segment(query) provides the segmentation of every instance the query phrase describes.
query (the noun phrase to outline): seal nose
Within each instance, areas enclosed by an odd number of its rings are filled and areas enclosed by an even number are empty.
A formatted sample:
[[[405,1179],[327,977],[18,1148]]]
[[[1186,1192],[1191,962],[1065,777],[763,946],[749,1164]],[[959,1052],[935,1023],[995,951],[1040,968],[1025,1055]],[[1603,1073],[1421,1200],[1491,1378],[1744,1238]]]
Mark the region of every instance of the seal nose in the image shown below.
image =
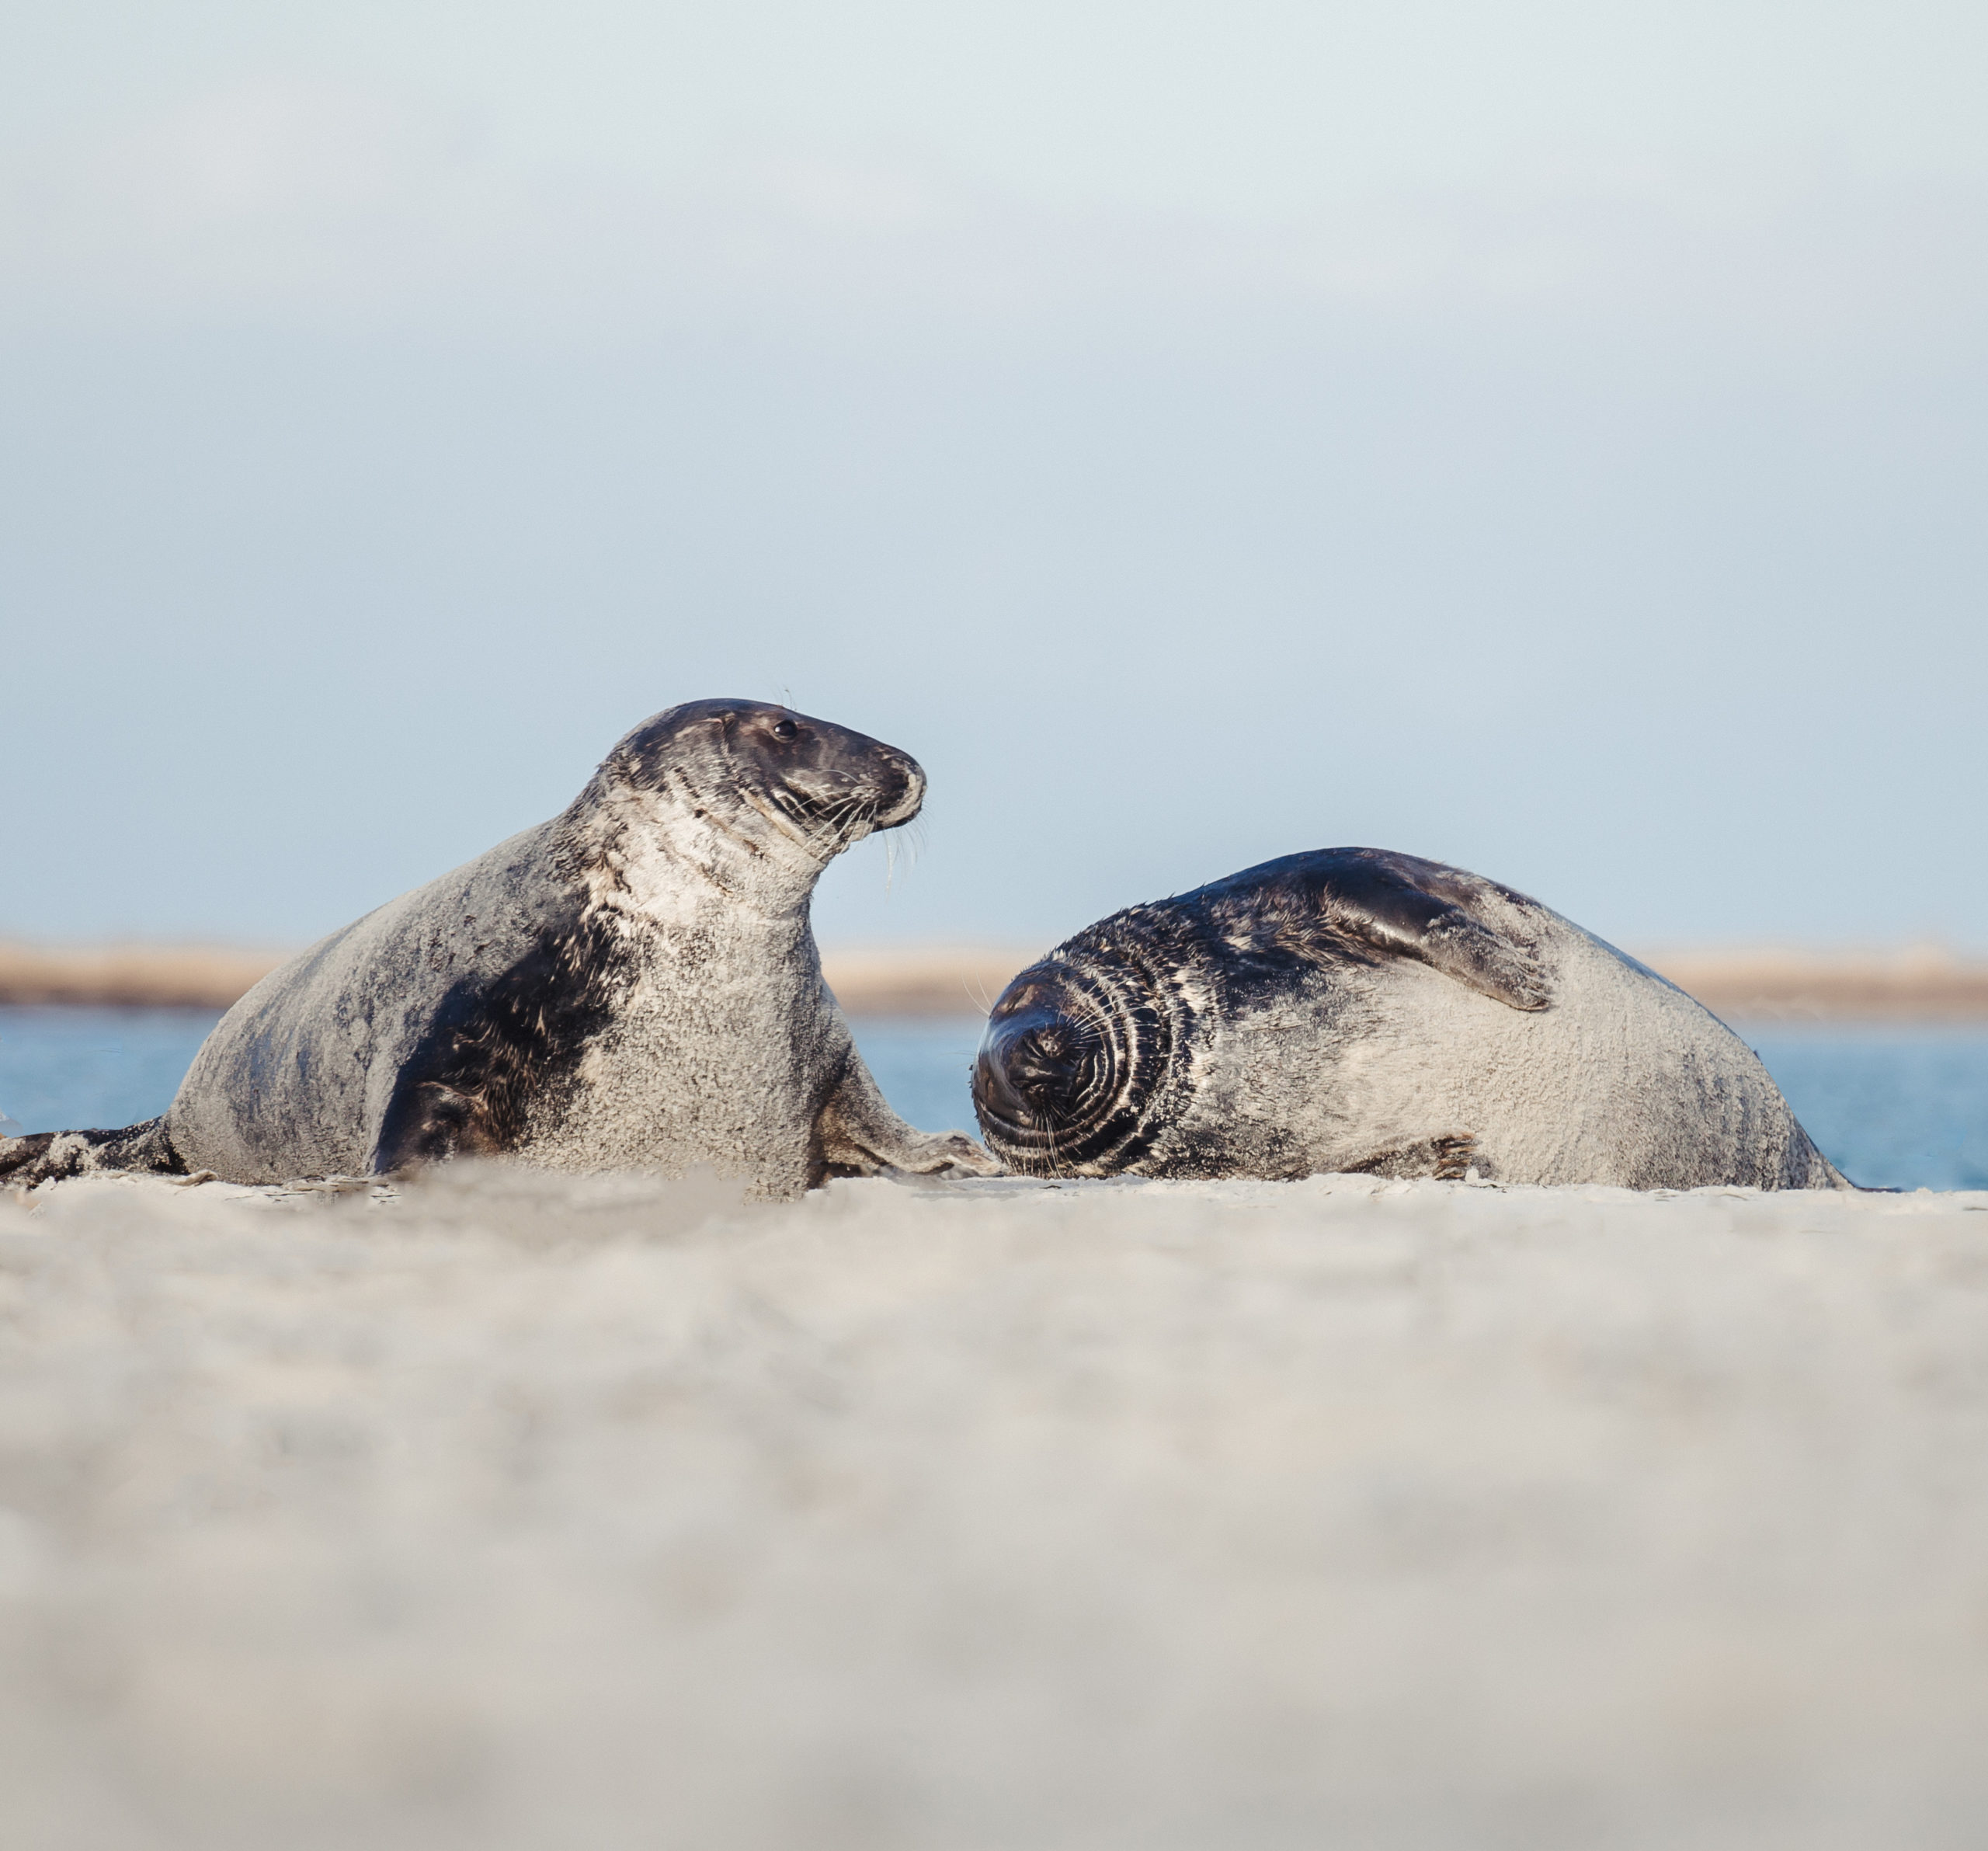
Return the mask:
[[[885,788],[885,802],[877,814],[876,826],[879,830],[897,827],[916,817],[921,808],[926,787],[926,776],[917,761],[891,747],[879,748]]]
[[[976,1108],[982,1115],[1013,1124],[1052,1127],[1067,1118],[1081,1093],[1090,1039],[1079,1024],[1052,1006],[1037,1004],[989,1021],[976,1061],[972,1087]]]

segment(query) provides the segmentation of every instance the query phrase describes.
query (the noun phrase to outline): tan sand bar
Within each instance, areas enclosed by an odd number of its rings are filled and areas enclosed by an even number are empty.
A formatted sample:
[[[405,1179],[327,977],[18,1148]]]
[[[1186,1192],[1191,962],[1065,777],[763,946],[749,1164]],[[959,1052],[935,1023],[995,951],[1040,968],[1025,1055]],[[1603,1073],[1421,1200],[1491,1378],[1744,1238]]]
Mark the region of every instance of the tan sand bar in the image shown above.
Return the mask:
[[[291,952],[278,949],[191,945],[68,945],[0,941],[0,1004],[149,1007],[228,1007]],[[982,1016],[1010,977],[1039,953],[1009,947],[914,945],[825,952],[825,974],[845,1009],[851,1014],[952,1017]]]
[[[823,972],[843,1008],[849,1014],[930,1017],[984,1017],[1011,978],[1048,948],[996,945],[908,945],[824,949]]]
[[[1635,954],[1723,1018],[1750,1020],[1860,1019],[1903,1021],[1988,1020],[1988,959],[1967,959],[1937,944],[1900,947],[1816,950],[1790,947],[1680,948]],[[1041,953],[1015,945],[850,948],[824,952],[824,969],[843,1007],[850,1014],[982,1015],[1012,976]]]
[[[291,954],[285,951],[220,946],[144,945],[56,945],[0,941],[0,1004],[151,1007],[228,1007],[265,974]]]
[[[1890,948],[1810,950],[1781,947],[1680,949],[1637,954],[1651,966],[1722,1017],[1747,1020],[1858,1019],[1917,1021],[1988,1019],[1988,960],[1963,959],[1942,945],[1924,945]]]
[[[1784,947],[1674,948],[1638,954],[1721,1016],[1740,1020],[1988,1020],[1988,960],[1964,958],[1938,945],[1830,951]],[[0,1004],[227,1007],[287,954],[278,951],[216,946],[69,946],[0,942]],[[916,945],[832,948],[823,952],[825,974],[849,1014],[965,1018],[982,1015],[1012,976],[1040,955],[1041,948],[993,945]]]

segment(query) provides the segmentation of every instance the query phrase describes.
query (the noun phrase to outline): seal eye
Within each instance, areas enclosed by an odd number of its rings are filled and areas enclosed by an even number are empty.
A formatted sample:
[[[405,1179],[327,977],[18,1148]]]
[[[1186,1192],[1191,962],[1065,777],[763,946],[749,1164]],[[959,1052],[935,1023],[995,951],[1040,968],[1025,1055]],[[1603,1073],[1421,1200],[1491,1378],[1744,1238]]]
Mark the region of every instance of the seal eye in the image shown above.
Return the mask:
[[[798,736],[798,729],[792,719],[783,718],[776,723],[771,729],[772,736],[785,743],[791,741]]]

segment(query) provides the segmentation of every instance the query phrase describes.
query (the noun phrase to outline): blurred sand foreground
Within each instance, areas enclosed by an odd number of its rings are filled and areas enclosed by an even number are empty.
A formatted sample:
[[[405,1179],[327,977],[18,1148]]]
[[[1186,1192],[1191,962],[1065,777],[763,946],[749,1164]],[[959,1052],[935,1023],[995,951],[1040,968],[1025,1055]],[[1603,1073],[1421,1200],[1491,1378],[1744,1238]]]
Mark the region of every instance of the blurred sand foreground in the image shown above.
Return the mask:
[[[92,1178],[0,1204],[0,1840],[13,1851],[1114,1851],[1505,1846],[1754,1851],[1979,1846],[1988,1781],[1988,1195],[1652,1195],[1324,1178],[1292,1185],[843,1183],[794,1206],[746,1209],[722,1186],[460,1167],[408,1188],[336,1194]]]
[[[1988,961],[1964,959],[1938,945],[1887,949],[1821,952],[1781,948],[1672,950],[1642,954],[1648,962],[1722,1016],[1758,1020],[1858,1018],[1928,1020],[1988,1018]],[[50,947],[0,942],[0,1003],[228,1007],[288,952],[196,946]],[[824,972],[843,1006],[852,1015],[982,1016],[1010,977],[1040,954],[1041,947],[916,945],[825,950]]]

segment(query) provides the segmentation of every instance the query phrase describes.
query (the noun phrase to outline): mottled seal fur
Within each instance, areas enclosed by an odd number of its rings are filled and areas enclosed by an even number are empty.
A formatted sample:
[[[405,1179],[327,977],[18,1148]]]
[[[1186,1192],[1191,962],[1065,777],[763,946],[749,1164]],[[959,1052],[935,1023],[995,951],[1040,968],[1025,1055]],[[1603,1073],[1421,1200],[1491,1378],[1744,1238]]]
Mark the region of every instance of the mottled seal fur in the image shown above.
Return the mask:
[[[1013,979],[992,1009],[973,1076],[974,1101],[987,1145],[1014,1171],[1041,1174],[1287,1178],[1333,1171],[1652,1188],[1739,1184],[1773,1189],[1849,1187],[1804,1133],[1756,1056],[1705,1009],[1661,977],[1524,895],[1455,868],[1404,854],[1350,847],[1287,856],[1159,903],[1131,907],[1082,931]]]
[[[389,1174],[460,1154],[504,1154],[565,1171],[638,1167],[676,1173],[706,1163],[768,1196],[793,1195],[836,1174],[997,1167],[971,1138],[916,1131],[885,1105],[822,978],[809,917],[812,889],[830,859],[866,833],[905,823],[919,809],[926,779],[910,757],[862,735],[772,705],[713,699],[672,708],[627,735],[565,812],[337,932],[262,979],[216,1026],[163,1118],[120,1132],[46,1134],[0,1143],[0,1175],[23,1184],[99,1167],[199,1171],[245,1183],[335,1174]]]

